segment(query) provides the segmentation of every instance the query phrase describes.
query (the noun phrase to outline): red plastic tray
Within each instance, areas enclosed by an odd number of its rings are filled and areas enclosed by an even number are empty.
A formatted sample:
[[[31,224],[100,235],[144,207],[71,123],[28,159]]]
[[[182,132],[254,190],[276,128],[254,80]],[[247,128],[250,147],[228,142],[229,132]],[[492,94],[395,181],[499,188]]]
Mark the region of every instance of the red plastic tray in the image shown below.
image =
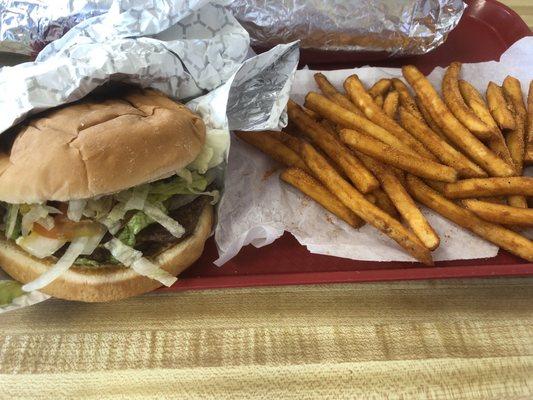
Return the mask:
[[[400,262],[377,262],[357,261],[328,256],[311,254],[288,233],[272,244],[258,249],[250,245],[244,248],[237,256],[220,268],[212,263],[218,257],[213,237],[207,242],[205,252],[197,262],[180,276],[180,280],[172,287],[161,289],[167,291],[231,287],[369,281],[516,275],[533,275],[533,265],[502,251],[495,258],[438,262],[435,267],[426,267],[418,263]],[[397,67],[408,63],[416,65],[427,74],[436,66],[446,66],[452,61],[474,62],[497,60],[504,51],[520,38],[531,35],[529,28],[514,11],[495,1],[471,1],[456,30],[452,31],[444,44],[429,54],[399,59],[383,59],[384,53],[361,53],[329,52],[325,58],[323,52],[302,50],[301,64],[317,69],[334,69],[368,65]]]

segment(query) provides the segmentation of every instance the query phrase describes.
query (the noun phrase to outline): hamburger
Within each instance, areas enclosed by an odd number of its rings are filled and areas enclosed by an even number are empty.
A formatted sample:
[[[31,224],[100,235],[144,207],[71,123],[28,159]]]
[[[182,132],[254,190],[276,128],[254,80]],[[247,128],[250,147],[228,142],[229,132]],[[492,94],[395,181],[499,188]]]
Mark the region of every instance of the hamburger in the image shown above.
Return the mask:
[[[78,102],[51,110],[28,119],[1,136],[0,173],[0,210],[3,222],[0,237],[0,265],[6,273],[23,284],[23,291],[39,290],[57,298],[89,302],[117,300],[153,290],[163,285],[170,286],[176,281],[176,276],[199,258],[213,227],[213,204],[219,192],[214,187],[215,174],[210,161],[213,152],[206,148],[206,128],[201,118],[186,107],[153,90],[130,89],[113,96],[91,95]]]

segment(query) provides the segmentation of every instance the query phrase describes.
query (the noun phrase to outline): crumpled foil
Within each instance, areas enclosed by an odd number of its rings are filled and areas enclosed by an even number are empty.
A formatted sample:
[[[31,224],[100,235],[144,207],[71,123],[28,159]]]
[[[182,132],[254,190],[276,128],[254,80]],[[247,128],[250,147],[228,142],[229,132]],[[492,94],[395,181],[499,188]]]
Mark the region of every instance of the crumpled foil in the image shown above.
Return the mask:
[[[207,128],[206,143],[217,143],[222,152],[214,157],[220,161],[227,160],[230,143],[229,129],[280,129],[286,122],[285,105],[288,99],[290,88],[299,59],[298,43],[279,45],[267,52],[250,57],[249,36],[224,5],[224,0],[192,0],[186,1],[158,0],[148,1],[114,1],[122,7],[111,12],[90,18],[77,25],[61,38],[48,45],[40,52],[35,61],[0,69],[0,102],[0,134],[29,115],[63,104],[79,100],[96,88],[110,81],[119,81],[157,89],[176,99],[186,102],[187,106],[202,116]],[[27,296],[30,304],[47,296]]]
[[[250,34],[253,45],[270,47],[275,44],[301,40],[300,47],[326,50],[365,51],[384,51],[396,55],[423,54],[442,44],[451,30],[457,25],[465,8],[463,0],[332,0],[235,0],[230,6],[235,16]]]
[[[363,51],[385,51],[394,55],[423,54],[439,46],[459,21],[466,6],[461,0],[333,0],[227,0],[226,3],[238,20],[251,35],[252,45],[264,47],[301,40],[301,47],[328,50]],[[202,0],[177,1],[171,2],[164,0],[57,0],[46,2],[39,0],[0,0],[0,51],[16,52],[29,55],[36,54],[48,43],[60,38],[71,28],[83,20],[107,13],[112,16],[119,15],[123,11],[142,4],[144,10],[136,9],[141,13],[158,15],[161,21],[168,16],[171,22],[180,7],[191,10],[202,5]],[[151,34],[153,26],[143,25],[146,35]]]

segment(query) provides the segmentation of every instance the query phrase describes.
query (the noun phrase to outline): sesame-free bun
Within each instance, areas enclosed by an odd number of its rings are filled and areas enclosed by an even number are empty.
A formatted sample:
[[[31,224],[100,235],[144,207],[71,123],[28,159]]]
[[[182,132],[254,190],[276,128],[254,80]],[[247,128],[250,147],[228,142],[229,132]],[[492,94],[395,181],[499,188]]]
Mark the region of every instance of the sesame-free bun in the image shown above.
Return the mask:
[[[133,269],[111,264],[91,268],[74,266],[40,291],[57,298],[87,302],[100,302],[117,300],[149,292],[161,286],[160,282],[151,279],[137,274]],[[171,274],[176,276],[197,260],[203,252],[204,245],[211,232],[213,221],[213,207],[207,202],[199,218],[195,229],[191,236],[149,260]],[[18,281],[24,283],[32,281],[53,266],[55,261],[51,259],[39,259],[30,255],[12,241],[8,241],[1,237],[0,242],[0,264],[5,272]]]
[[[192,162],[200,152],[205,142],[205,126],[201,118],[184,106],[173,101],[157,91],[136,89],[127,91],[118,96],[105,98],[90,96],[78,102],[48,111],[26,120],[15,132],[16,137],[11,147],[0,155],[0,200],[10,203],[36,203],[51,200],[63,201],[88,198],[124,190],[137,185],[166,177]]]

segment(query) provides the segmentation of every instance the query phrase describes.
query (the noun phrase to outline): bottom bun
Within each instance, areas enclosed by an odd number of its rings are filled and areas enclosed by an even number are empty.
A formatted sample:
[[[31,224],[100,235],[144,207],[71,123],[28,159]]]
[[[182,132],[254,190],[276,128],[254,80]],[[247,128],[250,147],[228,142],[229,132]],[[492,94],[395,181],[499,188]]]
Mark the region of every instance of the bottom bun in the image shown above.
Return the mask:
[[[54,297],[69,300],[88,302],[101,302],[122,299],[151,291],[161,286],[160,282],[151,279],[137,274],[133,269],[111,264],[107,264],[96,268],[74,266],[40,291]],[[213,221],[213,207],[209,204],[204,207],[193,235],[149,260],[176,277],[199,258],[203,251],[205,242],[211,233]],[[52,266],[54,262],[50,260],[36,258],[26,252],[13,242],[0,239],[0,265],[4,271],[17,281],[24,283],[33,281]]]

